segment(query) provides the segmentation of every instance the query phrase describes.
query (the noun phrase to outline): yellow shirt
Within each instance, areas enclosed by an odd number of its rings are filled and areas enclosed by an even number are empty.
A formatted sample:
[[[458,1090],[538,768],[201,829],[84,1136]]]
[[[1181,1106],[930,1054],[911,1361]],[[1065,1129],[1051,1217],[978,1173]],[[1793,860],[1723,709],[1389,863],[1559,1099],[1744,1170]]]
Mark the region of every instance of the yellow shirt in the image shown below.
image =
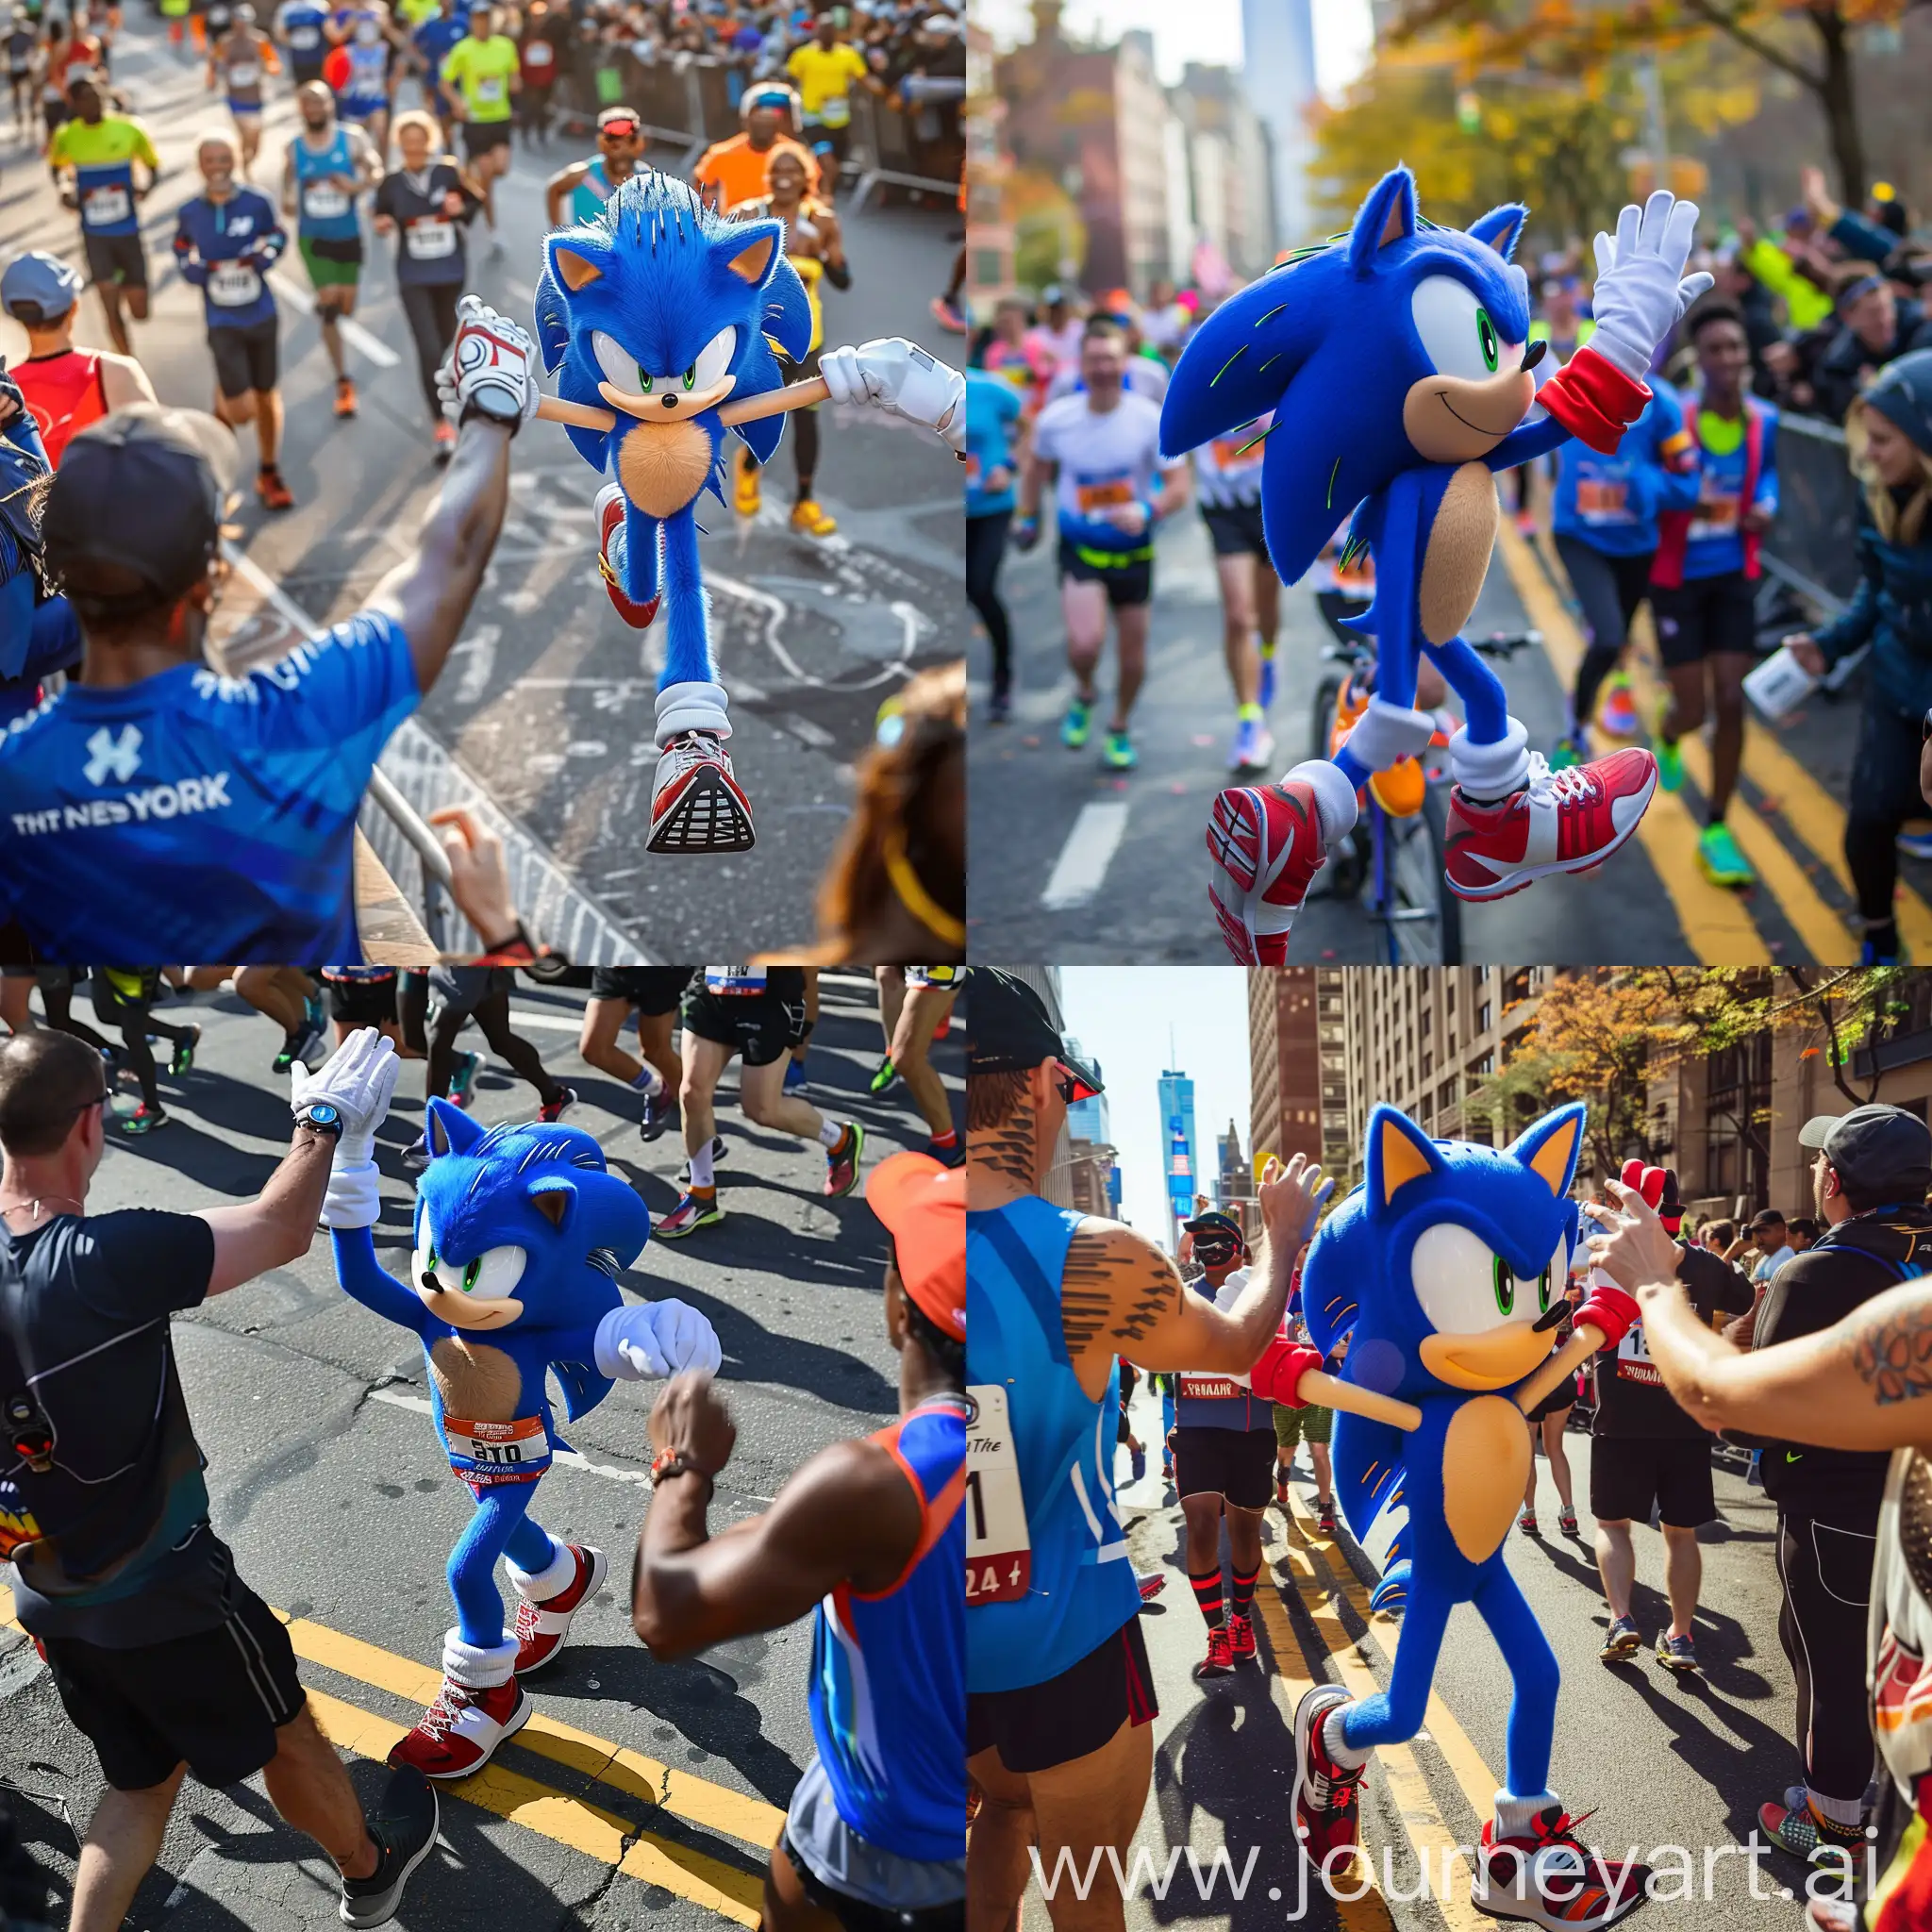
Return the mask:
[[[828,51],[813,41],[795,49],[787,59],[787,72],[797,84],[804,116],[830,126],[843,126],[850,121],[849,83],[863,79],[870,72],[864,57],[851,43],[838,42]]]
[[[485,125],[508,121],[512,112],[509,81],[518,72],[520,63],[516,43],[499,33],[480,41],[472,34],[457,43],[445,58],[441,71],[442,80],[460,89],[468,120]]]

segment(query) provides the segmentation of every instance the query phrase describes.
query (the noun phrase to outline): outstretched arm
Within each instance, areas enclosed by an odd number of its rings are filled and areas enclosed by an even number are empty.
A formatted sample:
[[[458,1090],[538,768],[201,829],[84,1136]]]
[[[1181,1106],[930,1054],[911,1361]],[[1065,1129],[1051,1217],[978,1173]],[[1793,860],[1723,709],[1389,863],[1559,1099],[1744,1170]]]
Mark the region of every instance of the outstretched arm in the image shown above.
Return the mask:
[[[345,1292],[377,1315],[422,1337],[427,1313],[419,1298],[388,1274],[376,1259],[371,1229],[364,1227],[334,1229],[332,1242],[338,1281]]]

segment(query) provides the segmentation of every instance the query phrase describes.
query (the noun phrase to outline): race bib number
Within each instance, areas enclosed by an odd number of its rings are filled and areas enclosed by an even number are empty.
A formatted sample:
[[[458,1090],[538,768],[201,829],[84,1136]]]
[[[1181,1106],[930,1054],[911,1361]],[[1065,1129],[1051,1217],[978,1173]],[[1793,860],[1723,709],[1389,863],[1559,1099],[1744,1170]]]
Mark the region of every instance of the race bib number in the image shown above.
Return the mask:
[[[130,192],[124,185],[110,184],[89,189],[82,197],[81,212],[85,227],[101,227],[128,221],[133,213]]]
[[[705,990],[714,995],[730,996],[760,995],[767,991],[767,974],[764,968],[740,967],[706,967]]]
[[[541,1417],[529,1417],[503,1423],[472,1422],[445,1415],[442,1424],[452,1471],[474,1488],[536,1481],[550,1466],[552,1451]]]
[[[1229,1376],[1184,1375],[1179,1376],[1178,1394],[1197,1399],[1228,1400],[1249,1393],[1248,1390]]]
[[[231,89],[245,89],[255,87],[260,81],[261,70],[258,64],[251,62],[230,64],[228,71],[228,82]]]
[[[236,262],[222,262],[211,267],[208,283],[208,299],[217,307],[241,308],[250,306],[260,298],[263,287],[260,275],[251,265]]]
[[[304,26],[293,28],[290,31],[289,40],[291,49],[298,51],[313,50],[321,44],[320,31],[313,27]]]
[[[524,57],[525,63],[533,67],[541,68],[549,66],[555,59],[555,50],[546,41],[535,41],[525,49]]]
[[[455,255],[457,244],[456,230],[450,223],[437,218],[427,218],[412,222],[405,232],[406,248],[411,258],[420,261],[442,259]]]
[[[1030,1583],[1030,1541],[1006,1389],[997,1384],[969,1386],[972,1406],[967,1427],[966,1492],[965,1507],[967,1531],[966,1596],[969,1607],[1024,1599]]]
[[[477,78],[475,84],[475,99],[477,105],[498,106],[505,99],[506,84],[502,76],[491,75]]]
[[[1580,478],[1575,491],[1578,514],[1588,521],[1623,521],[1626,514],[1627,488],[1624,481]]]
[[[965,468],[965,485],[968,490],[976,490],[980,488],[983,475],[983,467],[980,458],[974,453],[969,451],[966,456]]]
[[[347,213],[351,204],[349,195],[337,187],[324,181],[305,188],[303,198],[304,212],[311,219],[320,220],[336,219]]]
[[[820,123],[829,128],[846,127],[852,118],[849,97],[844,95],[829,96],[822,102],[818,116]]]
[[[1650,1355],[1641,1321],[1632,1324],[1617,1346],[1617,1374],[1619,1378],[1651,1386],[1661,1386],[1662,1378]]]
[[[1716,492],[1701,497],[1687,534],[1691,540],[1725,537],[1738,528],[1740,500],[1734,494]]]
[[[1083,516],[1094,516],[1108,508],[1129,505],[1136,500],[1131,479],[1121,478],[1095,482],[1076,482],[1075,497],[1078,509]]]

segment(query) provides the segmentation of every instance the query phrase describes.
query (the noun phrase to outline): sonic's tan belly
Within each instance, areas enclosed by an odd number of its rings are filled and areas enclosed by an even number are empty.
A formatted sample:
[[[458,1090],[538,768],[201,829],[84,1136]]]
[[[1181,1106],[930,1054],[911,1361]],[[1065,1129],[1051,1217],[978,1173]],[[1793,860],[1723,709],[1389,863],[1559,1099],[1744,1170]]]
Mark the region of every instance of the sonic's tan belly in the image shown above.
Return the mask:
[[[1495,539],[1498,514],[1494,478],[1482,463],[1463,463],[1454,474],[1437,512],[1424,551],[1418,601],[1422,633],[1429,642],[1442,645],[1457,636],[1473,612],[1490,562]]]
[[[692,420],[660,424],[640,423],[626,431],[618,452],[618,479],[629,500],[648,515],[665,519],[691,503],[702,490],[712,466],[711,441],[707,432]]]
[[[1524,1494],[1532,1456],[1527,1423],[1514,1403],[1504,1397],[1490,1395],[1471,1398],[1453,1415],[1444,1439],[1442,1474],[1445,1522],[1459,1551],[1472,1562],[1485,1561],[1503,1543]]]
[[[521,1374],[514,1360],[506,1352],[488,1344],[443,1337],[434,1342],[429,1352],[430,1366],[445,1413],[472,1422],[507,1422],[520,1418]]]

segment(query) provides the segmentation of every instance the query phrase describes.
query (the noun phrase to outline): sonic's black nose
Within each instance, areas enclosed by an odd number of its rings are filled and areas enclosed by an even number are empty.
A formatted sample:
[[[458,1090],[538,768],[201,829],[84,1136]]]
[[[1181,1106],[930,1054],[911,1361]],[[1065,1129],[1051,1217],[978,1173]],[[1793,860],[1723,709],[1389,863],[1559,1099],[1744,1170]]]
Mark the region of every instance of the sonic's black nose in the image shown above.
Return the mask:
[[[1549,346],[1547,339],[1532,341],[1525,347],[1521,366],[1524,371],[1530,371],[1541,360]]]
[[[1557,1327],[1570,1311],[1567,1302],[1559,1298],[1533,1325],[1533,1331],[1539,1333],[1546,1332]]]
[[[424,1285],[429,1292],[441,1292],[441,1286],[434,1269],[424,1270],[423,1279]]]
[[[677,397],[674,394],[667,394],[662,399],[662,406],[669,409],[675,409],[677,405]]]

